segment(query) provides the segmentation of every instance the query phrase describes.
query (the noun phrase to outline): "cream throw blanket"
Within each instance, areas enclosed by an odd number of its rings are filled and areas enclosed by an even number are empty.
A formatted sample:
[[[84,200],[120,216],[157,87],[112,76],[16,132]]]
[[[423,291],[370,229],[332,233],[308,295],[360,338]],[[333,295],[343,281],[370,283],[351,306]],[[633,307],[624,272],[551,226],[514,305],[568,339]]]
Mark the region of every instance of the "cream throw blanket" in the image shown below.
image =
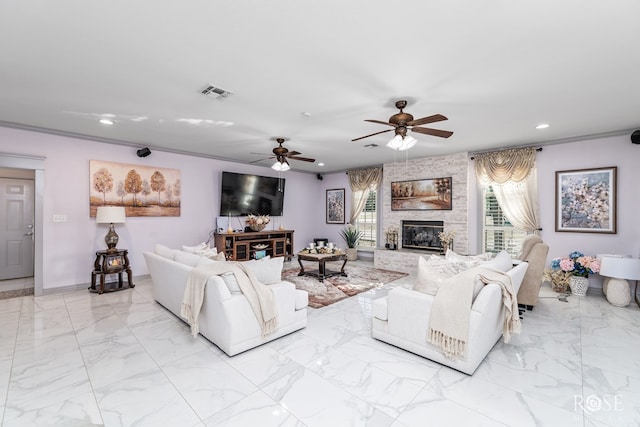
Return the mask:
[[[502,300],[505,307],[503,329],[504,342],[509,342],[511,334],[520,332],[520,322],[516,296],[514,292],[510,276],[500,271],[484,267],[478,266],[455,275],[444,281],[438,290],[432,304],[427,338],[428,342],[439,347],[448,358],[466,358],[468,337],[474,287],[478,279],[482,284],[495,283],[502,288]]]
[[[198,320],[204,297],[205,285],[211,275],[219,275],[229,272],[233,273],[243,294],[247,299],[261,327],[263,337],[269,335],[277,329],[278,322],[277,311],[272,289],[258,281],[254,274],[240,263],[228,262],[215,262],[217,263],[192,269],[188,277],[181,307],[181,316],[186,319],[191,327],[191,331],[194,338],[199,332]]]

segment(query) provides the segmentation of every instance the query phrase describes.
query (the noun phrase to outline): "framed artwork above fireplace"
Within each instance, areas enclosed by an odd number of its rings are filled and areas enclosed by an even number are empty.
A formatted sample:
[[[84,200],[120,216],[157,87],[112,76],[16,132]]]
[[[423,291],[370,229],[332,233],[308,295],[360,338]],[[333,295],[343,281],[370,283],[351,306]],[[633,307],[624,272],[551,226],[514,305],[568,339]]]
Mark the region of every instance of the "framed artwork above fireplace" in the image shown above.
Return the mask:
[[[452,210],[452,177],[439,178],[404,181],[391,182],[391,211],[417,210]]]

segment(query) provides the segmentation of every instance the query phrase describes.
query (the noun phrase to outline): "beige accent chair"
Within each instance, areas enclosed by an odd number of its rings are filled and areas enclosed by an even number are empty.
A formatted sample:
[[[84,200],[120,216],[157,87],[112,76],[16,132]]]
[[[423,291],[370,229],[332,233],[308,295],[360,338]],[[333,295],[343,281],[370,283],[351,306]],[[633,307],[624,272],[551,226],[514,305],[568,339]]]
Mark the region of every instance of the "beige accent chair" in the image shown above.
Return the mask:
[[[526,261],[529,265],[517,295],[518,304],[530,310],[537,304],[539,292],[541,286],[547,254],[549,250],[549,246],[538,236],[533,234],[528,236],[523,240],[522,249],[517,259],[521,261]]]

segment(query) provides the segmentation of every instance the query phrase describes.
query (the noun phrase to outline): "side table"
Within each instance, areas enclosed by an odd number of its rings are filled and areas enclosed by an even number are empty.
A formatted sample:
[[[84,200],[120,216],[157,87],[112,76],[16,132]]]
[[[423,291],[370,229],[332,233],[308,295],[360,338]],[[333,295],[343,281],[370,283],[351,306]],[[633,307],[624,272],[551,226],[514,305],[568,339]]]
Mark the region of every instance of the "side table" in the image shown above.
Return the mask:
[[[128,255],[128,250],[124,249],[116,249],[111,251],[107,250],[97,251],[93,270],[91,274],[91,285],[88,289],[95,292],[96,291],[100,294],[105,293],[105,276],[111,274],[118,274],[117,288],[109,287],[106,291],[113,291],[136,287],[132,281],[132,273],[129,262]],[[123,272],[127,273],[128,286],[124,289],[123,285]],[[96,276],[100,277],[99,289],[96,289]]]

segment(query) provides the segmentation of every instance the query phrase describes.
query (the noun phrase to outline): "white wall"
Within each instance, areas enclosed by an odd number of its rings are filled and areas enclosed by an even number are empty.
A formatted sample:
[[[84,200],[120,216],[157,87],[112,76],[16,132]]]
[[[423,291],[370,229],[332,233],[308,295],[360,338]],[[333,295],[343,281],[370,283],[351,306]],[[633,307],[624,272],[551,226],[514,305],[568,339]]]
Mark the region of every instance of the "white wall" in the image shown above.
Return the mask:
[[[60,287],[89,283],[95,252],[105,247],[104,239],[107,229],[89,217],[89,159],[180,169],[182,175],[181,217],[130,217],[126,224],[116,226],[120,238],[119,247],[128,249],[134,276],[148,274],[142,251],[151,250],[156,242],[173,247],[196,244],[207,239],[210,231],[215,228],[215,220],[219,212],[221,171],[259,174],[266,176],[278,176],[269,168],[152,150],[152,154],[145,158],[136,157],[136,148],[48,134],[0,127],[0,149],[1,153],[45,157],[44,199],[43,260],[43,287],[45,291]],[[284,227],[296,230],[294,242],[297,251],[318,233],[313,227],[324,218],[324,192],[314,174],[287,172],[283,176],[286,180],[284,210]],[[53,214],[67,215],[67,223],[52,223]],[[275,218],[270,227],[276,228],[280,225],[279,218]]]

